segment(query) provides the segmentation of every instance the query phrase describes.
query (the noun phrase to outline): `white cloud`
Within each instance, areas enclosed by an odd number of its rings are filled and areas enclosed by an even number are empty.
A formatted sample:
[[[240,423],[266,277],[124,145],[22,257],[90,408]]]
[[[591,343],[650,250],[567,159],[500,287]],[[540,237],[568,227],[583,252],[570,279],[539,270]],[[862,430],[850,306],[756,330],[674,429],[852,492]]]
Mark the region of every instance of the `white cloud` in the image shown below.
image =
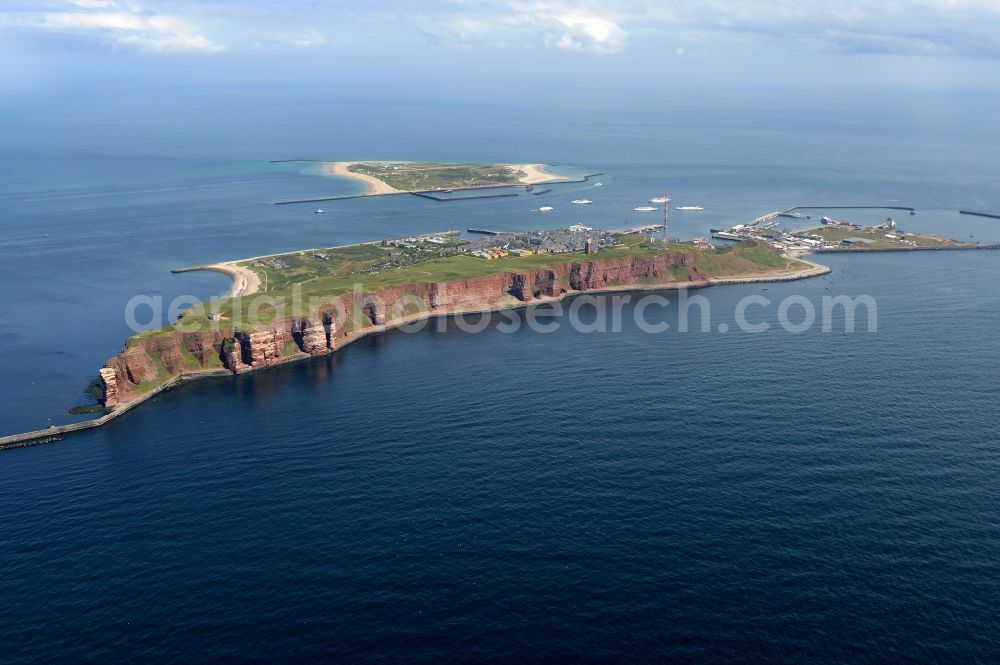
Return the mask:
[[[0,28],[89,35],[116,46],[159,52],[220,51],[222,40],[236,48],[257,44],[273,49],[344,48],[344,44],[388,51],[412,47],[409,37],[421,35],[436,44],[467,49],[550,49],[600,55],[619,54],[635,43],[646,49],[661,48],[666,55],[696,43],[698,53],[757,43],[773,49],[984,57],[1000,59],[1000,0],[670,0],[483,0],[284,0],[280,2],[229,0],[0,0]],[[210,37],[198,24],[208,19],[220,32],[220,38]],[[651,36],[658,35],[662,48]]]
[[[423,10],[419,16],[408,14],[397,15],[396,20],[417,25],[421,31],[435,42],[465,47],[480,45],[499,45],[509,47],[526,47],[537,46],[606,55],[621,52],[626,46],[628,34],[612,15],[576,5],[548,2],[511,2],[498,8],[495,4],[477,6],[459,5],[460,11],[447,5],[436,13]]]
[[[176,52],[218,52],[224,50],[224,46],[214,42],[200,32],[198,28],[189,21],[175,15],[147,12],[133,2],[119,4],[116,0],[69,0],[69,4],[79,7],[84,11],[58,11],[39,13],[21,13],[4,22],[24,28],[55,33],[94,36],[114,45],[129,47],[144,51],[161,53]]]
[[[1000,0],[672,0],[668,7],[654,0],[507,0],[508,10],[533,19],[523,23],[533,29],[547,22],[545,42],[551,47],[605,54],[626,50],[630,33],[661,32],[676,40],[709,35],[711,41],[720,46],[754,35],[798,48],[849,53],[884,53],[945,56],[954,55],[1000,58]]]
[[[553,38],[551,37],[546,41],[557,48],[605,55],[620,52],[624,49],[627,41],[627,33],[618,24],[611,20],[597,16],[581,14],[555,14],[551,17],[561,28]]]
[[[116,0],[68,0],[69,3],[76,6],[88,9],[97,9],[114,7],[117,5]]]
[[[825,0],[744,0],[738,3],[731,0],[702,0],[698,2],[681,2],[676,7],[679,18],[685,28],[716,32],[721,38],[742,34],[754,34],[813,49],[849,53],[887,53],[909,55],[958,55],[1000,58],[1000,2],[993,0],[856,0],[849,2],[832,2]]]
[[[281,36],[286,42],[300,48],[309,48],[324,45],[326,42],[325,36],[314,30],[298,33],[286,33]]]

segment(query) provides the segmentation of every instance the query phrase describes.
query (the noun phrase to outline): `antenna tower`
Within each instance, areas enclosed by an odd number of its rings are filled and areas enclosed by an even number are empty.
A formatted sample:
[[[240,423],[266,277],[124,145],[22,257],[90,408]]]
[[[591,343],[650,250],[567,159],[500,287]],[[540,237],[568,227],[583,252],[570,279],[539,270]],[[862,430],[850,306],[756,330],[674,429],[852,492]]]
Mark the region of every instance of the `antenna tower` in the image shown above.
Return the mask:
[[[669,194],[665,193],[664,196],[664,200],[663,237],[663,242],[665,245],[668,241],[669,208],[669,200],[670,202]]]

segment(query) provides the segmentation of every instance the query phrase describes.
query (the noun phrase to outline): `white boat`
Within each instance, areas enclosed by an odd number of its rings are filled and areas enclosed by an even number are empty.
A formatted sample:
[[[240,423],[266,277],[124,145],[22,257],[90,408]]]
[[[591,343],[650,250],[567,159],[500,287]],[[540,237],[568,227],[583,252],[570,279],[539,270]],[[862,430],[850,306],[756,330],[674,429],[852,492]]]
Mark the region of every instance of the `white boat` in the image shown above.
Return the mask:
[[[705,209],[701,206],[678,206],[676,209],[680,211],[702,211]]]
[[[551,206],[543,206],[538,209],[539,212],[549,212],[555,209]]]
[[[671,199],[668,197],[655,197],[650,199],[649,198],[649,203],[662,204],[669,202]]]
[[[570,202],[573,204],[582,205],[591,204],[594,202],[593,201],[586,199],[577,199]]]
[[[657,210],[657,208],[652,206],[639,206],[641,207],[636,207],[635,206],[634,211],[643,212],[649,212]]]
[[[602,182],[598,182],[593,185],[593,187],[598,187],[603,186],[603,184]]]
[[[320,208],[314,211],[315,214],[321,214],[325,213],[325,210],[324,210]]]

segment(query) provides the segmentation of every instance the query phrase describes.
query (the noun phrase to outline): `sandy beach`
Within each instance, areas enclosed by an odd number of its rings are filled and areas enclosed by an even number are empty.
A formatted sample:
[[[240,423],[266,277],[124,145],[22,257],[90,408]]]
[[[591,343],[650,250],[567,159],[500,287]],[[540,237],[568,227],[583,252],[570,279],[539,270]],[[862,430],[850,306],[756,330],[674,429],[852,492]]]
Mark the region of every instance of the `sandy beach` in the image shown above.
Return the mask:
[[[347,178],[364,184],[366,188],[365,195],[375,195],[399,193],[402,191],[392,187],[381,180],[370,176],[349,171],[349,167],[362,162],[323,162],[323,169],[324,173],[334,176]]]
[[[516,170],[523,171],[526,175],[518,180],[524,184],[536,184],[550,182],[559,182],[567,179],[563,177],[554,175],[547,171],[548,165],[540,163],[526,163],[524,164],[507,164],[507,166]]]
[[[231,288],[225,297],[232,298],[246,296],[256,293],[260,290],[260,280],[258,275],[250,269],[230,263],[220,263],[205,266],[204,269],[223,273],[229,275],[232,280]]]
[[[322,162],[323,173],[330,176],[347,178],[365,185],[365,195],[397,194],[404,191],[395,188],[375,177],[350,171],[350,166],[368,162]],[[519,163],[502,165],[517,171],[521,171],[526,174],[522,177],[517,182],[527,185],[546,183],[554,183],[568,180],[564,177],[555,175],[548,171],[548,165],[540,163]]]

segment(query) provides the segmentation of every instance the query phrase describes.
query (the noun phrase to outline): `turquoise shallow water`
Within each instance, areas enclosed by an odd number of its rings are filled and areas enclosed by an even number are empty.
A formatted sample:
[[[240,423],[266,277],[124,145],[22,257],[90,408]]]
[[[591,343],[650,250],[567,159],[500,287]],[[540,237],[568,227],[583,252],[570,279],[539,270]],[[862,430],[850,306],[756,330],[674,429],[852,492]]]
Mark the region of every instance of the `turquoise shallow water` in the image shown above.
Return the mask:
[[[636,328],[629,304],[618,334],[500,332],[495,325],[474,336],[450,328],[368,338],[325,358],[237,378],[198,382],[160,396],[108,427],[0,456],[0,637],[6,661],[109,659],[192,660],[294,657],[300,659],[634,659],[646,656],[726,660],[993,660],[997,657],[998,552],[997,326],[999,253],[830,256],[831,275],[803,282],[703,289],[712,309],[712,333],[650,335]],[[230,158],[184,157],[150,143],[145,154],[87,154],[54,162],[44,151],[26,151],[2,162],[0,271],[7,314],[0,322],[0,424],[5,433],[62,420],[93,372],[128,336],[121,307],[132,294],[209,296],[227,287],[219,275],[169,275],[174,266],[435,229],[639,222],[631,208],[663,190],[705,206],[704,215],[676,217],[676,235],[689,237],[796,202],[901,202],[921,208],[904,226],[963,237],[1000,241],[997,223],[957,216],[957,207],[999,208],[987,148],[960,124],[948,132],[922,116],[827,112],[809,118],[751,115],[727,128],[707,114],[678,134],[675,116],[581,114],[572,132],[546,122],[517,134],[454,110],[441,112],[475,155],[543,147],[569,165],[605,171],[593,207],[569,207],[581,189],[571,185],[540,197],[440,204],[403,198],[336,203],[326,215],[271,204],[277,199],[350,191],[350,186],[234,152]],[[733,315],[741,297],[799,295],[816,304],[829,294],[870,295],[879,303],[877,333],[739,333]],[[550,217],[531,212],[543,198],[557,209]],[[754,317],[775,323],[774,307],[754,310]],[[424,146],[416,137],[402,147],[412,155]]]

